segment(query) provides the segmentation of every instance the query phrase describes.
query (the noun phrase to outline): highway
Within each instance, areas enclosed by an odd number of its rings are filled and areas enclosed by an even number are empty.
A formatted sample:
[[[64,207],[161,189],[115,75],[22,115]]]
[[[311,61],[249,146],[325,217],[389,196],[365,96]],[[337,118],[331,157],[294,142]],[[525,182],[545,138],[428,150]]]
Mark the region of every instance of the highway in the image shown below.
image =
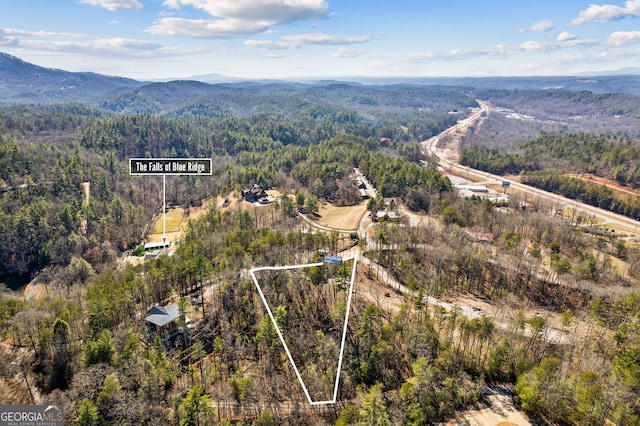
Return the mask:
[[[452,171],[472,179],[482,181],[509,182],[511,188],[565,208],[574,208],[588,217],[593,216],[606,224],[616,226],[630,235],[635,236],[640,222],[630,218],[549,192],[544,191],[525,184],[496,175],[464,166],[452,161],[444,156],[443,151],[437,146],[442,139],[451,135],[455,132],[464,133],[470,126],[477,125],[486,115],[490,114],[492,107],[487,101],[476,100],[480,107],[469,116],[441,133],[421,143],[423,153],[437,160],[439,166],[446,171]]]

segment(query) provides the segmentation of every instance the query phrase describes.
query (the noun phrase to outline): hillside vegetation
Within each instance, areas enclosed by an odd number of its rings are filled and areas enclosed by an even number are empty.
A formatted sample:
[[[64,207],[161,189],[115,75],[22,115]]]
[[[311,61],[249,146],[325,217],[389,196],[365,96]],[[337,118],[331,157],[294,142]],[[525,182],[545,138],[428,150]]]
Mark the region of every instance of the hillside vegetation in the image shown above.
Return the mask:
[[[640,249],[632,237],[586,227],[583,219],[551,216],[543,203],[526,209],[497,207],[476,197],[459,198],[449,179],[424,162],[417,143],[446,129],[475,105],[472,87],[368,86],[330,82],[311,86],[294,84],[212,86],[183,82],[140,87],[131,93],[110,95],[91,105],[7,106],[0,108],[0,276],[44,285],[40,295],[27,298],[17,291],[0,292],[0,402],[8,404],[63,404],[68,424],[384,424],[430,424],[452,420],[460,410],[481,407],[487,386],[508,384],[533,423],[572,424],[639,423]],[[324,254],[339,254],[344,249],[360,253],[336,405],[310,407],[248,272],[255,267],[319,262]],[[260,275],[278,325],[295,349],[295,359],[316,400],[331,396],[353,260],[338,264]],[[480,166],[564,186],[551,168],[607,173],[636,185],[636,134],[615,132],[614,117],[596,133],[545,134],[507,153],[488,147],[464,151],[464,161]],[[130,265],[123,258],[139,246],[154,217],[161,212],[161,178],[128,176],[128,157],[212,157],[212,176],[168,176],[167,202],[186,208],[216,197],[197,219],[186,218],[184,237],[172,255]],[[402,219],[363,220],[367,232],[344,233],[313,228],[308,223],[323,224],[317,213],[319,201],[346,206],[362,203],[353,170],[357,168],[379,192],[366,205],[371,212],[402,207]],[[175,330],[181,337],[164,342],[144,323],[149,307],[177,304]],[[636,98],[558,91],[557,98],[593,110]],[[282,193],[271,205],[245,208],[231,202],[251,183]],[[427,296],[450,301],[480,300],[490,308],[480,310],[427,302]],[[557,99],[543,92],[531,97],[550,112]],[[583,195],[604,203],[608,193],[585,188]],[[631,121],[633,108],[618,111]],[[521,96],[495,91],[495,97]],[[480,137],[486,127],[470,131]]]
[[[421,103],[444,108],[430,116],[433,121],[422,122],[412,110],[384,125],[348,109],[334,110],[314,103],[286,118],[278,113],[237,116],[175,118],[147,115],[117,116],[88,106],[70,105],[5,107],[0,111],[0,189],[3,195],[0,201],[2,252],[0,266],[0,275],[34,275],[44,267],[67,268],[73,257],[85,258],[95,268],[101,269],[103,263],[113,266],[117,253],[134,248],[141,242],[148,223],[162,205],[158,197],[159,179],[129,177],[126,161],[130,157],[210,157],[214,159],[213,181],[194,177],[168,178],[168,198],[171,203],[193,205],[213,195],[224,194],[251,182],[293,190],[304,187],[314,196],[342,204],[352,204],[360,199],[349,179],[353,166],[382,163],[386,157],[373,157],[380,148],[377,138],[382,135],[394,137],[394,146],[386,150],[413,161],[420,161],[417,139],[437,133],[452,121],[446,112],[452,101],[443,102],[433,96]],[[413,171],[418,177],[410,184],[397,185],[393,176],[408,167],[408,163],[398,160],[395,170],[374,174],[380,185],[385,178],[391,195],[403,196],[420,183],[426,182],[436,188],[449,188],[438,175],[414,165]],[[90,198],[84,201],[81,189],[82,182],[89,182]],[[321,143],[345,134],[361,137],[357,143],[348,138]]]
[[[605,209],[619,213],[635,219],[640,217],[640,198],[632,195],[624,197],[616,196],[612,190],[603,185],[584,181],[567,175],[567,173],[591,173],[636,189],[640,184],[640,140],[618,135],[597,135],[581,133],[580,134],[546,135],[515,146],[519,153],[512,153],[481,147],[463,150],[460,159],[461,163],[474,168],[497,174],[520,174],[524,183]]]

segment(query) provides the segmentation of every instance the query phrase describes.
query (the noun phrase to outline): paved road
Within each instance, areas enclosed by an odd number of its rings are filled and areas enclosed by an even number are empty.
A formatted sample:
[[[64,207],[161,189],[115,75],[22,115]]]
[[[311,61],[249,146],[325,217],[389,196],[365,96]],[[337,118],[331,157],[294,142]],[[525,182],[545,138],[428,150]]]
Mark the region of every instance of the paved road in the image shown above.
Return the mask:
[[[463,166],[445,157],[442,150],[438,147],[439,141],[457,131],[463,131],[470,126],[475,125],[485,116],[490,113],[491,107],[488,102],[477,100],[480,108],[469,116],[440,134],[422,142],[423,152],[437,160],[440,166],[446,170],[451,170],[475,179],[483,181],[510,182],[510,187],[522,192],[565,208],[574,208],[588,217],[593,216],[610,225],[615,225],[631,235],[635,235],[640,222],[636,220],[555,194],[551,193],[493,174]]]

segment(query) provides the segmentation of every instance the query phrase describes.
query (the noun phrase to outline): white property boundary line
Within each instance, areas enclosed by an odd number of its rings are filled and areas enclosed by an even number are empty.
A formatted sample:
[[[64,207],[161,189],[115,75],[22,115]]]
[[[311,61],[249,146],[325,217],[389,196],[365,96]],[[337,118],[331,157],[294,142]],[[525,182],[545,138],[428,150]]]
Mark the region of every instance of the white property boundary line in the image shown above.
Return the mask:
[[[254,273],[258,271],[269,270],[280,270],[297,269],[318,266],[322,266],[325,262],[310,264],[302,264],[290,266],[266,267],[253,268],[249,272],[256,286],[262,301],[282,343],[286,353],[307,398],[311,405],[326,405],[336,403],[341,369],[343,358],[349,316],[354,283],[356,275],[357,255],[343,259],[343,261],[354,260],[353,264],[348,296],[346,312],[344,322],[340,350],[333,395],[333,399],[325,401],[313,401],[311,398],[283,336],[268,304],[256,277]]]

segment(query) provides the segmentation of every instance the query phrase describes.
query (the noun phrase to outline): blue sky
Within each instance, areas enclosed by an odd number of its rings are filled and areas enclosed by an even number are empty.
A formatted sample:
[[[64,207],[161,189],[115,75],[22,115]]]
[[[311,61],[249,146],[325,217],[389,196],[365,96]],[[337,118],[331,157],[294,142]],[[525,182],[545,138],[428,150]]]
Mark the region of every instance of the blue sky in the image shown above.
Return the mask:
[[[34,0],[4,1],[0,9],[0,50],[39,65],[75,71],[91,71],[140,79],[180,78],[210,73],[247,78],[349,77],[362,76],[473,76],[558,75],[615,70],[640,66],[640,0],[579,1],[575,0],[505,0],[447,2],[423,0]]]

